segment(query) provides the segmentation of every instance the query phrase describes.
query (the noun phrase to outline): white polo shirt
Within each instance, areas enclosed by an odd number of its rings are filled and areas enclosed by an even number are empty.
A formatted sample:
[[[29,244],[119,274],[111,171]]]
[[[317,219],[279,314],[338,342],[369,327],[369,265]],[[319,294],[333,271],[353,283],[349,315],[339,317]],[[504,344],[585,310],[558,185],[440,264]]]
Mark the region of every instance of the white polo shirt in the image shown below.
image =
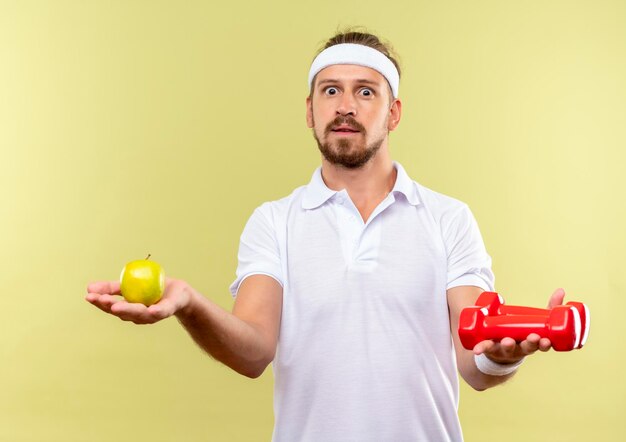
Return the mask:
[[[326,187],[318,167],[307,186],[299,187],[288,197],[261,205],[254,211],[241,236],[237,277],[230,288],[234,297],[242,280],[252,274],[266,274],[276,279],[283,287],[283,307],[277,353],[272,365],[275,377],[274,398],[275,424],[273,438],[274,442],[461,441],[462,434],[458,418],[458,380],[445,290],[456,286],[471,285],[494,291],[494,277],[478,226],[468,206],[460,201],[433,191],[411,180],[400,164],[393,162],[398,172],[394,188],[365,223],[345,190],[335,191]]]

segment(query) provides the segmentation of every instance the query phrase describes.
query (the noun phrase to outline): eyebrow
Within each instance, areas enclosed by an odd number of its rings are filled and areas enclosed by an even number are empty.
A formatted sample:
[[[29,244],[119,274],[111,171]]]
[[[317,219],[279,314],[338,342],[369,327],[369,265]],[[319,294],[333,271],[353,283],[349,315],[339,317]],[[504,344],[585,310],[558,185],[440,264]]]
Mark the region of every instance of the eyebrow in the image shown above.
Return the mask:
[[[367,84],[375,86],[378,86],[379,84],[378,82],[366,79],[358,79],[353,81],[357,82],[355,83],[363,84]],[[318,86],[329,83],[340,83],[341,81],[337,79],[327,79],[320,81],[318,84]]]

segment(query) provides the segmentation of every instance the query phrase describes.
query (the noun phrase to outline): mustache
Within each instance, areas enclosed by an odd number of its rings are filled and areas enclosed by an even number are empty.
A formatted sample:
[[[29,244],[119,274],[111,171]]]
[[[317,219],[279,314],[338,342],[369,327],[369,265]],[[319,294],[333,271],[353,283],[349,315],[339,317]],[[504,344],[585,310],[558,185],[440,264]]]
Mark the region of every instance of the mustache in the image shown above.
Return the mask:
[[[332,128],[337,126],[344,125],[348,125],[350,128],[358,131],[364,133],[366,132],[364,126],[359,123],[351,117],[347,116],[338,116],[326,126],[325,131],[326,136],[331,132],[332,132]]]

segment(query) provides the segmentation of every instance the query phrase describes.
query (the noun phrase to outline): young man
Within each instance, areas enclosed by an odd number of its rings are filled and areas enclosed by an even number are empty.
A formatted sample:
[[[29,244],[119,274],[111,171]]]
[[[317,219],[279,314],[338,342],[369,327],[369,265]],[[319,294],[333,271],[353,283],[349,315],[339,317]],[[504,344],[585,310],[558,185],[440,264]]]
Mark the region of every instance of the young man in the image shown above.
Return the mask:
[[[149,307],[125,302],[119,296],[119,282],[100,282],[89,284],[87,300],[106,312],[136,323],[150,323],[175,315],[193,338],[207,353],[243,375],[257,378],[272,361],[275,378],[275,418],[274,441],[427,441],[463,440],[458,418],[458,372],[474,388],[480,391],[510,379],[525,356],[551,347],[550,341],[533,334],[520,344],[507,337],[499,343],[484,340],[471,351],[463,349],[456,332],[461,309],[473,304],[480,292],[495,290],[491,264],[474,217],[466,204],[431,190],[410,179],[401,165],[391,159],[388,146],[389,134],[400,123],[402,108],[398,95],[400,72],[387,47],[371,34],[350,32],[333,36],[312,64],[309,76],[310,94],[306,101],[306,118],[323,157],[309,184],[278,201],[265,203],[254,211],[241,236],[237,277],[230,289],[236,299],[232,313],[228,313],[181,280],[168,279],[163,300]],[[565,292],[559,289],[551,296],[549,307],[562,303]]]

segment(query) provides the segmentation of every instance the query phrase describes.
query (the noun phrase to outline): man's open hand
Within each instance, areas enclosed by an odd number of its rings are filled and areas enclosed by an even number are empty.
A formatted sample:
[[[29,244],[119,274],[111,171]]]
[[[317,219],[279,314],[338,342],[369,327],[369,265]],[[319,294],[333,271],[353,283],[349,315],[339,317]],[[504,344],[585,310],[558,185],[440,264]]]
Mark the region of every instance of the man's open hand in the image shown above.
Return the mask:
[[[148,307],[139,303],[128,303],[121,295],[119,281],[101,281],[90,283],[87,288],[88,293],[85,299],[103,311],[126,321],[130,321],[136,324],[152,324],[175,314],[189,305],[192,288],[184,281],[166,277],[165,288],[162,298],[156,303]]]

